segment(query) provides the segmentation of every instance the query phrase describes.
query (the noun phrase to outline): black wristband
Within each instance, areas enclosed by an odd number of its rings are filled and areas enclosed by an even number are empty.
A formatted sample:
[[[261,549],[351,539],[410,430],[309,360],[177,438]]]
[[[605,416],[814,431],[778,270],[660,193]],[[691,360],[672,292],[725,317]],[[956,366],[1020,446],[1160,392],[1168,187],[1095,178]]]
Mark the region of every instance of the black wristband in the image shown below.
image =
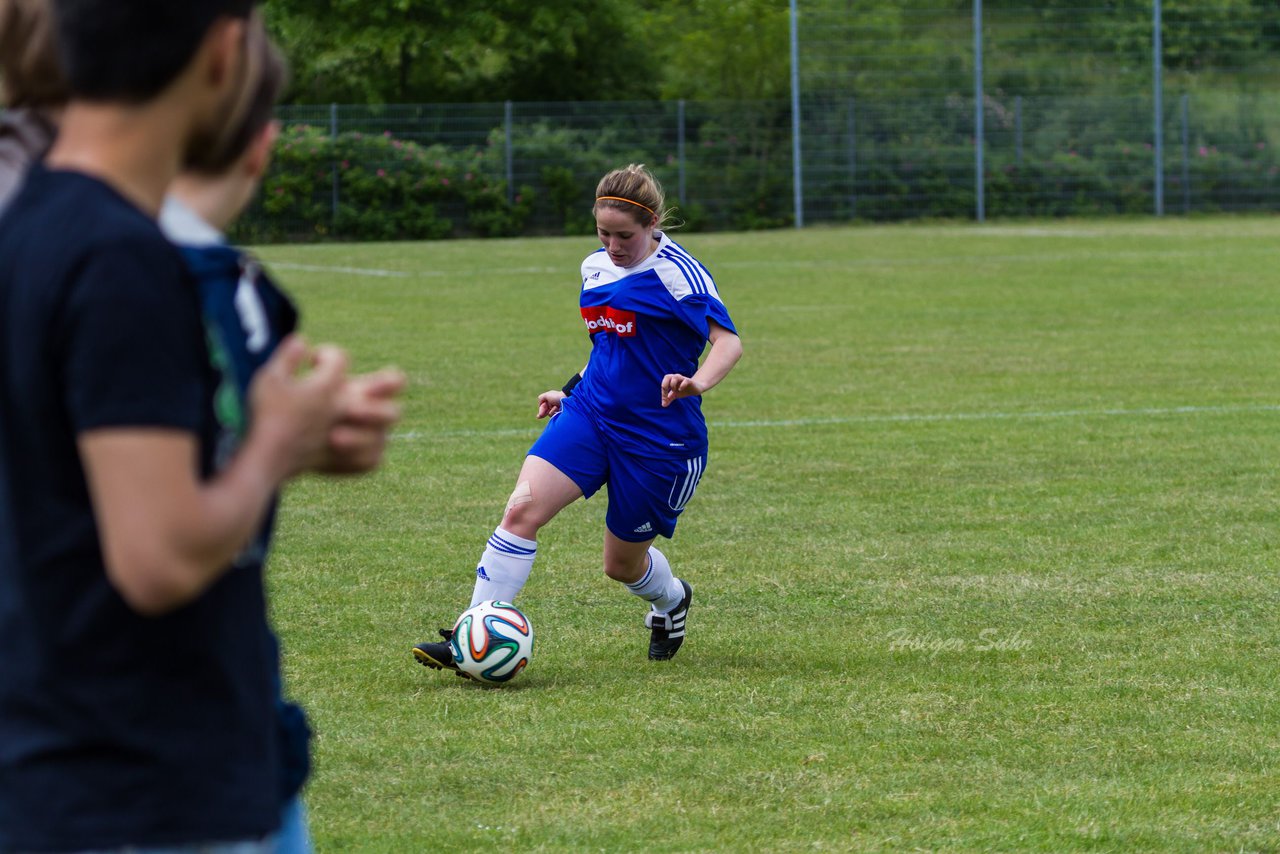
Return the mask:
[[[582,375],[576,372],[562,388],[562,392],[567,396],[571,396],[573,390],[582,379]]]

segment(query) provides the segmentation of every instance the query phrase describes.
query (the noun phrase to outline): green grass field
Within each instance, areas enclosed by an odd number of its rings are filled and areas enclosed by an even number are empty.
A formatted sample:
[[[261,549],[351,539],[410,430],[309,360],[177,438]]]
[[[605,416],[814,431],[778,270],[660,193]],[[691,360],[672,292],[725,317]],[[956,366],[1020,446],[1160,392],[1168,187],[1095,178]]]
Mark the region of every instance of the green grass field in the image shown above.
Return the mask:
[[[665,552],[697,591],[685,649],[665,666],[645,660],[644,606],[599,571],[605,497],[572,506],[544,531],[534,573],[519,602],[537,627],[535,661],[513,686],[492,691],[416,665],[408,650],[466,607],[477,557],[502,510],[535,432],[535,397],[581,367],[589,344],[577,316],[577,266],[592,239],[269,247],[260,252],[300,300],[311,337],[345,343],[362,371],[395,362],[410,374],[405,416],[381,473],[359,482],[301,481],[287,493],[270,580],[290,691],[309,708],[318,734],[307,800],[318,851],[1280,851],[1280,275],[1280,218],[825,229],[682,238],[713,272],[744,339],[745,360],[705,402],[713,442],[708,474]]]

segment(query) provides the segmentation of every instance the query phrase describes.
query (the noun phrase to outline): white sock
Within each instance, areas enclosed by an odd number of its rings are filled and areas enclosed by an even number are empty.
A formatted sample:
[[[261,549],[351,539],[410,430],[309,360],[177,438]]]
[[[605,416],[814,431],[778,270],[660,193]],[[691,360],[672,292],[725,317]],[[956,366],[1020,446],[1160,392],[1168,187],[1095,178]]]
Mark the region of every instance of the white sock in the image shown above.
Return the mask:
[[[673,574],[667,558],[656,548],[650,547],[648,551],[649,566],[643,577],[637,582],[625,585],[630,592],[651,603],[655,612],[665,614],[677,607],[684,595],[683,585]]]
[[[508,532],[499,526],[489,540],[476,571],[476,579],[471,602],[472,607],[484,601],[496,600],[514,603],[515,599],[527,581],[536,555],[536,541],[522,538]]]

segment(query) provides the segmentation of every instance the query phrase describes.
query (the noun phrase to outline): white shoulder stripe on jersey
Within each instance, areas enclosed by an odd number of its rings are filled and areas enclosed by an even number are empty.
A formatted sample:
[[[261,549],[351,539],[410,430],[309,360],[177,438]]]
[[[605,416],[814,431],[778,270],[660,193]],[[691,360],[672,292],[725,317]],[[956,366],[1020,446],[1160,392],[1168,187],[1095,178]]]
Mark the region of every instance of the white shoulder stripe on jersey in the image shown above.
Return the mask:
[[[653,269],[674,299],[680,301],[697,292],[694,284],[685,270],[662,249],[654,255],[656,262]]]
[[[697,281],[697,288],[699,292],[705,295],[707,293],[706,280],[699,269],[697,262],[685,253],[679,251],[677,247],[673,246],[670,249],[670,255],[673,261],[681,264]]]
[[[695,269],[703,279],[703,293],[720,300],[720,296],[714,282],[714,278],[704,265],[676,243],[672,242],[669,248],[674,253],[686,259]]]
[[[705,280],[709,281],[713,278],[705,266],[693,256],[685,250],[678,244],[672,242],[669,248],[671,252],[685,259],[698,271],[700,277],[705,276]]]
[[[685,261],[665,249],[658,253],[660,257],[668,261],[680,271],[693,293],[700,294],[706,294],[705,288],[701,283],[699,278],[694,275]]]

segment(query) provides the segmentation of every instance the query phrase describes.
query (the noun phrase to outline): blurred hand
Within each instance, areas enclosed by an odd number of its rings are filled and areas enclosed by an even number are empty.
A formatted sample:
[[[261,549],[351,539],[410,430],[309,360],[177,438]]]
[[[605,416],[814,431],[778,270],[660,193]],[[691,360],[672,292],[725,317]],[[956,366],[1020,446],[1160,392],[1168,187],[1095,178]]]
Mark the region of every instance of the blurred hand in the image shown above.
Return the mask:
[[[406,385],[406,376],[396,368],[379,371],[350,378],[342,388],[339,397],[339,414],[337,422],[329,431],[327,453],[316,470],[330,474],[359,474],[373,470],[381,462],[390,430],[400,419],[402,410],[398,400]]]
[[[331,346],[321,346],[312,351],[301,337],[294,335],[285,339],[270,359],[255,376],[249,390],[254,432],[260,431],[277,445],[276,453],[285,476],[291,476],[316,465],[326,456],[329,433],[338,420],[341,404],[340,397],[347,380],[347,356],[342,349]],[[306,362],[312,369],[301,377],[299,371]]]

